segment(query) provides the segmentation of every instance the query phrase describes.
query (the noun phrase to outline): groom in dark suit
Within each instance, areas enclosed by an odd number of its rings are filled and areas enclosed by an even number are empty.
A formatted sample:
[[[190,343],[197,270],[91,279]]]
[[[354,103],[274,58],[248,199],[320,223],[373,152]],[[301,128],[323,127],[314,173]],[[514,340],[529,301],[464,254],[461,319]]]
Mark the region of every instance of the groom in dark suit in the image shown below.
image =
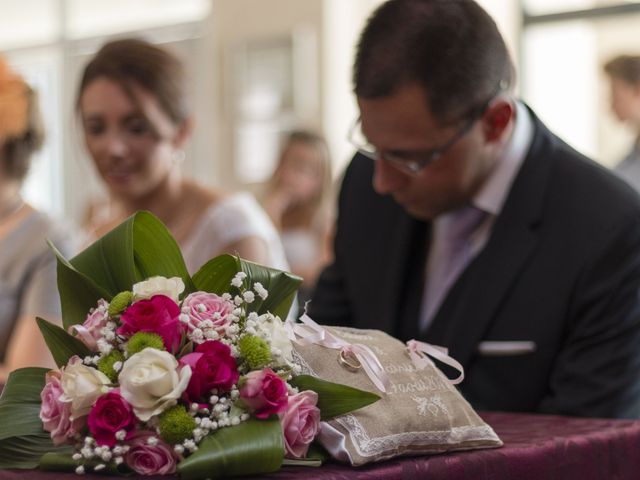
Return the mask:
[[[370,18],[358,45],[353,78],[361,116],[350,134],[359,151],[345,173],[340,196],[334,261],[321,275],[308,312],[319,323],[381,329],[403,340],[414,338],[444,346],[465,368],[466,376],[461,391],[478,410],[533,411],[583,416],[640,417],[640,201],[632,190],[601,167],[576,152],[549,131],[528,107],[513,97],[514,74],[509,55],[492,19],[472,0],[392,0],[382,5]]]

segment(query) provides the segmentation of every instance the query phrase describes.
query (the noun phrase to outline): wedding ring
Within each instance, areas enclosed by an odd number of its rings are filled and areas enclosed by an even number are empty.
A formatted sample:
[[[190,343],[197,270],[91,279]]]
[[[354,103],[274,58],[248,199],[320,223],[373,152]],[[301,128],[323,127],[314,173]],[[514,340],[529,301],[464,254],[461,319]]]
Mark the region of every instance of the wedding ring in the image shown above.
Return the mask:
[[[356,372],[362,367],[360,361],[356,358],[348,354],[346,356],[344,351],[340,351],[337,359],[339,364],[347,370],[352,372]]]

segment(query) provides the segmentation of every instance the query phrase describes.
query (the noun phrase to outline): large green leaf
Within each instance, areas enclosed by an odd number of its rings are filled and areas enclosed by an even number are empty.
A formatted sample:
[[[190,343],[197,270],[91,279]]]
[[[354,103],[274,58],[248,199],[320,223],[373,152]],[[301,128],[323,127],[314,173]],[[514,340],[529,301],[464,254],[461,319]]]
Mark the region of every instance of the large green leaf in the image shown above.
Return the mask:
[[[59,472],[74,471],[81,463],[85,468],[86,473],[94,473],[92,468],[100,464],[106,465],[103,469],[96,473],[102,475],[117,475],[131,472],[124,464],[116,465],[112,462],[106,463],[99,459],[85,460],[77,461],[72,458],[73,451],[70,447],[70,452],[49,452],[42,456],[40,460],[39,466],[41,470],[50,471],[61,471]]]
[[[149,212],[138,212],[106,234],[69,261],[58,255],[58,287],[62,304],[63,322],[65,328],[84,321],[89,310],[96,305],[100,297],[108,300],[121,291],[130,290],[133,284],[153,276],[181,277],[186,287],[186,294],[195,290],[178,245],[162,222]]]
[[[16,436],[42,434],[42,423],[39,418],[40,402],[40,394],[45,384],[45,376],[48,369],[33,367],[20,369],[11,372],[0,397],[0,440]]]
[[[81,324],[84,322],[89,311],[96,306],[98,299],[103,298],[106,300],[110,300],[112,296],[107,291],[103,289],[87,276],[79,272],[68,262],[54,245],[49,242],[49,245],[56,255],[57,259],[57,283],[60,296],[62,311],[63,324],[67,329],[72,325]]]
[[[248,275],[244,285],[251,289],[254,283],[259,282],[269,293],[267,298],[263,302],[258,296],[250,309],[259,313],[264,313],[268,311],[284,319],[286,318],[298,288],[302,281],[301,278],[290,273],[260,265],[240,258],[225,254],[214,258],[208,262],[194,275],[193,280],[197,289],[218,294],[229,292],[231,288],[231,281],[238,271],[243,271]]]
[[[32,435],[15,437],[8,439],[0,440],[0,469],[6,468],[29,469],[37,468],[40,464],[42,456],[53,451],[60,452],[65,451],[70,452],[72,448],[70,446],[60,447],[54,447],[51,441],[49,434],[45,433],[38,435]]]
[[[268,420],[259,420],[253,419],[242,423],[238,426],[221,429],[209,435],[201,442],[197,451],[178,465],[178,471],[181,477],[186,480],[204,479],[208,478],[213,479],[227,477],[267,473],[275,471],[281,467],[284,455],[284,446],[280,421],[276,417]]]
[[[58,367],[64,367],[72,356],[77,355],[83,358],[93,354],[85,344],[58,326],[38,317],[36,321],[46,343]]]
[[[44,387],[47,368],[23,368],[11,373],[0,398],[0,468],[37,468],[41,456],[47,452],[64,451],[67,447],[54,447],[48,434],[43,431],[42,423],[39,417],[40,405],[40,393]]]
[[[288,382],[302,390],[314,390],[318,395],[318,407],[321,412],[321,419],[324,421],[345,414],[373,403],[381,398],[376,394],[340,384],[330,382],[308,375],[301,375]]]

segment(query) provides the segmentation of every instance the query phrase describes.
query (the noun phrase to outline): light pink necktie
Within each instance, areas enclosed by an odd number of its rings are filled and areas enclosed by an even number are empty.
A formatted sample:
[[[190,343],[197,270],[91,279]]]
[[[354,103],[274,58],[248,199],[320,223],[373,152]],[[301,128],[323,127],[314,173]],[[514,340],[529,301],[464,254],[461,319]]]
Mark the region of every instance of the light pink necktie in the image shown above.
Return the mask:
[[[425,331],[430,324],[435,314],[446,297],[449,290],[471,260],[473,255],[471,237],[486,217],[486,213],[472,206],[468,206],[461,209],[444,219],[437,234],[440,242],[440,247],[435,258],[429,258],[429,262],[436,262],[429,268],[430,274],[426,280],[426,289],[423,297],[420,322],[421,322],[421,331]]]

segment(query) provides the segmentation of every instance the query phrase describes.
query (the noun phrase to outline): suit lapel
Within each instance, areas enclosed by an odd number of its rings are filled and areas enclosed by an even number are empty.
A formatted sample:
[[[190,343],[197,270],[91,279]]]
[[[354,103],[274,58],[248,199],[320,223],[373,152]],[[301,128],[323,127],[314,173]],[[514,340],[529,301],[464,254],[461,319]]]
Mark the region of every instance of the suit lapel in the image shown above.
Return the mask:
[[[522,269],[537,243],[537,235],[523,224],[504,232],[497,233],[483,251],[469,266],[449,293],[436,318],[432,329],[428,333],[429,341],[447,346],[452,356],[465,365],[474,353],[479,342],[494,318],[509,289]]]
[[[426,335],[427,341],[448,347],[452,356],[466,366],[495,317],[509,290],[510,285],[515,282],[538,242],[537,228],[541,220],[545,187],[551,167],[552,136],[531,112],[535,130],[531,147],[505,203],[503,210],[496,220],[489,241],[483,250],[469,265],[448,294]]]
[[[419,324],[416,320],[420,310],[420,306],[424,289],[426,253],[429,247],[430,224],[411,220],[406,232],[402,258],[398,258],[397,269],[397,275],[394,280],[397,290],[397,298],[392,304],[397,306],[394,317],[395,329],[394,336],[402,340],[416,339],[419,334]]]
[[[388,244],[388,255],[377,260],[387,262],[382,270],[386,273],[379,280],[379,287],[376,295],[368,301],[375,309],[370,312],[371,318],[383,319],[386,323],[382,328],[396,337],[402,339],[416,338],[417,332],[417,326],[415,308],[419,305],[423,289],[428,226],[424,222],[420,222],[410,217],[394,203],[395,212],[393,222],[394,227],[388,232],[392,237]]]

